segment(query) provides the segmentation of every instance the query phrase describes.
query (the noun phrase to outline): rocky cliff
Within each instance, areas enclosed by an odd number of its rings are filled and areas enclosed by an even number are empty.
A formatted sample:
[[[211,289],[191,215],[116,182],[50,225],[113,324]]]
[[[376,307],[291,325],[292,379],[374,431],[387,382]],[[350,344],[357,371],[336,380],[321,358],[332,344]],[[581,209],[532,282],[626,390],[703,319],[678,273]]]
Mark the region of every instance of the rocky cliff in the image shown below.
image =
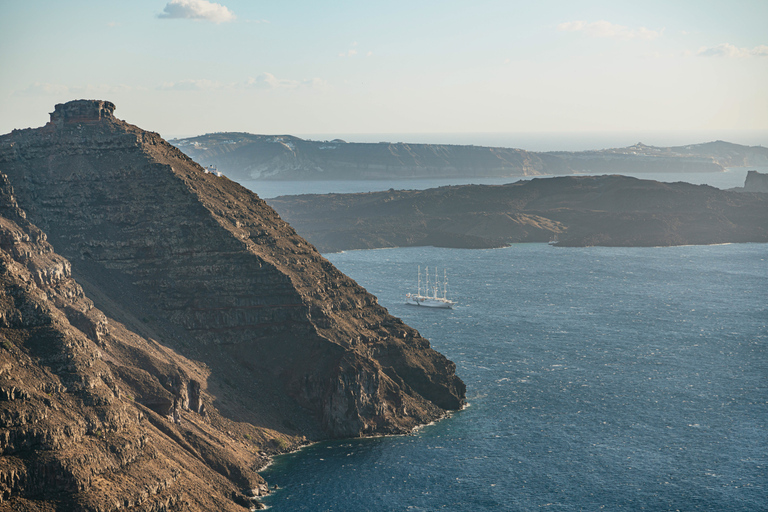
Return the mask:
[[[751,169],[747,174],[743,191],[748,192],[753,192],[768,193],[768,174],[759,172]]]
[[[71,262],[54,253],[43,232],[28,221],[16,202],[6,176],[0,175],[0,346],[0,510],[74,510],[107,511],[121,508],[152,511],[183,509],[200,510],[243,510],[258,503],[249,499],[268,491],[256,471],[279,441],[298,443],[274,431],[237,423],[220,415],[204,385],[211,371],[204,365],[194,362],[152,340],[137,335],[98,310],[71,276]],[[267,452],[241,438],[245,431],[264,441]]]
[[[115,118],[111,102],[80,101],[57,105],[49,124],[39,129],[19,130],[0,138],[0,171],[10,179],[2,198],[4,279],[3,371],[3,446],[0,476],[5,502],[21,509],[54,509],[70,502],[85,510],[114,510],[139,504],[144,510],[233,510],[248,504],[241,492],[261,488],[257,470],[270,454],[313,439],[406,432],[463,405],[464,385],[455,375],[455,365],[429,347],[429,342],[377,304],[376,298],[338,271],[253,193],[226,179],[210,174],[159,137]]]
[[[428,245],[468,248],[500,247],[510,243],[545,242],[557,235],[560,246],[658,246],[739,242],[768,242],[768,199],[762,194],[744,194],[684,183],[664,183],[621,176],[581,176],[575,177],[541,178],[498,186],[472,185],[444,187],[420,191],[391,191],[373,193],[284,196],[269,200],[270,204],[304,236],[323,251]]]
[[[390,179],[420,177],[489,176],[543,174],[541,159],[524,150],[467,146],[391,143],[349,143],[339,140],[324,142],[304,140],[290,135],[270,136],[235,133],[224,133],[171,141],[189,156],[206,165],[215,165],[218,169],[234,179],[244,180],[255,179],[301,180],[306,179],[322,180],[333,179]]]
[[[520,149],[457,145],[390,143],[348,143],[342,140],[324,141],[311,141],[288,135],[269,136],[244,133],[217,133],[170,141],[192,158],[205,165],[213,165],[232,178],[238,180],[277,180],[378,179],[567,175],[577,173],[632,173],[719,172],[730,166],[761,165],[768,163],[768,148],[742,146],[721,141],[677,147],[654,147],[639,143],[629,147],[591,151],[538,153]]]

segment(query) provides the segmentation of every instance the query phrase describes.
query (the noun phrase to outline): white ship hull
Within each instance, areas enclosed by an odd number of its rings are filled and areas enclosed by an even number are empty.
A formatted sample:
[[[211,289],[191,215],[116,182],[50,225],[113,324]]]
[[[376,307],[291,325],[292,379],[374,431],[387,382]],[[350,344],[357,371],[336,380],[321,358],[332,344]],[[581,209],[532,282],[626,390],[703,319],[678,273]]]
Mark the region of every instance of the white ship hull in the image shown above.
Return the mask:
[[[436,308],[451,309],[455,302],[446,299],[440,298],[420,296],[418,295],[406,294],[406,304],[422,307]]]
[[[418,274],[418,282],[417,293],[407,293],[405,303],[413,306],[444,309],[450,309],[457,303],[447,299],[447,276],[444,269],[442,284],[438,279],[437,270],[435,270],[432,285],[430,285],[430,280],[429,269],[425,267],[425,275],[426,279],[425,294],[422,296],[421,269],[419,265]],[[442,296],[439,296],[440,288],[442,288]]]

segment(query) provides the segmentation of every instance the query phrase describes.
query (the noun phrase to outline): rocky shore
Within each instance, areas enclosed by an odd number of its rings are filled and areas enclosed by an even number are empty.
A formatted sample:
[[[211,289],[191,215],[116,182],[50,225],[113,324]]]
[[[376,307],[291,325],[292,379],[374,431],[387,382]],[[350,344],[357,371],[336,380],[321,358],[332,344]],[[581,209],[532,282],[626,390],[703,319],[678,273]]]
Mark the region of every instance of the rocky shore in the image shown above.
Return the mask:
[[[336,269],[256,195],[227,179],[210,174],[155,133],[144,131],[114,117],[114,104],[103,101],[80,100],[56,106],[46,127],[15,131],[0,138],[0,386],[0,508],[11,510],[247,510],[268,488],[257,472],[272,456],[322,438],[405,433],[463,406],[465,389],[452,362],[431,348],[428,341],[376,303],[377,299]]]

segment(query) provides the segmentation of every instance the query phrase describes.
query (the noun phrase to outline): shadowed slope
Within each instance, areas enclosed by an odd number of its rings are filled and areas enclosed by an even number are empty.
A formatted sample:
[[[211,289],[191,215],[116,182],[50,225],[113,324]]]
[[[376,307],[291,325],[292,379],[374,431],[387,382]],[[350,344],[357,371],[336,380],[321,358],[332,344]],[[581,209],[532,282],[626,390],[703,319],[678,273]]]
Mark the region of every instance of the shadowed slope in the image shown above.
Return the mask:
[[[460,409],[464,399],[464,384],[455,375],[455,365],[429,347],[429,342],[378,305],[375,298],[332,266],[255,195],[231,181],[209,174],[159,137],[114,118],[112,103],[81,100],[57,106],[49,124],[40,129],[16,131],[0,138],[0,168],[16,187],[16,198],[34,223],[47,232],[55,249],[71,261],[72,273],[100,309],[126,334],[107,351],[113,377],[132,389],[151,423],[188,452],[187,443],[205,464],[241,487],[254,479],[241,468],[259,466],[261,458],[248,450],[249,440],[264,451],[284,450],[303,439],[407,432],[416,426],[442,417],[448,409]],[[221,456],[220,441],[189,441],[219,435],[222,429],[237,440],[229,456]],[[207,418],[192,430],[175,432],[174,421],[188,412]],[[181,371],[163,358],[188,361]],[[155,339],[138,348],[127,339]],[[201,409],[200,397],[208,397],[208,409]]]

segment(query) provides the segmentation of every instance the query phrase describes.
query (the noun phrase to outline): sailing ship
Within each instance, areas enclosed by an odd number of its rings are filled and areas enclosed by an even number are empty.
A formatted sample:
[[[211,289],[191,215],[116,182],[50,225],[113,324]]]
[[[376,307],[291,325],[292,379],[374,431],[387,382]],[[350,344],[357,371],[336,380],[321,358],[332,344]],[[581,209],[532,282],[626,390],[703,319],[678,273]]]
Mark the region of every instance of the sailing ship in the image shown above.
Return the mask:
[[[439,275],[436,268],[432,284],[430,278],[428,267],[425,267],[425,282],[424,293],[422,296],[422,290],[421,271],[419,265],[418,272],[417,294],[409,293],[406,294],[406,304],[423,307],[450,309],[456,302],[447,299],[447,272],[444,270],[442,282],[439,282]]]
[[[548,244],[553,246],[558,244],[559,243],[558,236],[559,235],[555,234],[554,235],[550,240],[548,243]]]

